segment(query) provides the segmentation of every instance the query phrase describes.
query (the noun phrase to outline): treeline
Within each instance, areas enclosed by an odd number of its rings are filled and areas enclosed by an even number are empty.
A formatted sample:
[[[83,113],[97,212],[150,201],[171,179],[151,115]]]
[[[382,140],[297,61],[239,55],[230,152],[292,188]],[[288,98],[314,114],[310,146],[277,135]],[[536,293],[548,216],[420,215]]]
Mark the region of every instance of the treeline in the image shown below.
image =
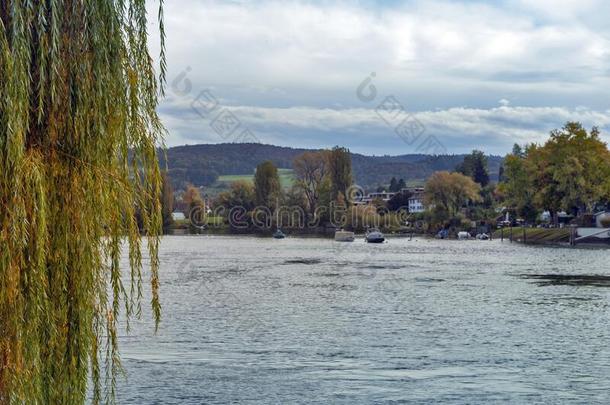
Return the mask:
[[[252,173],[259,163],[268,160],[274,163],[278,168],[290,168],[294,157],[306,150],[293,149],[253,143],[238,144],[228,143],[226,144],[188,145],[169,148],[165,153],[167,160],[162,155],[161,162],[162,167],[167,166],[169,175],[175,188],[184,190],[190,184],[198,186],[208,186],[213,184],[220,175],[236,175]]]
[[[488,162],[484,154],[476,151],[462,159],[457,168],[464,173],[435,172],[426,183],[426,201],[432,209],[417,217],[409,214],[408,209],[410,193],[405,187],[405,180],[392,178],[389,183],[390,191],[397,193],[388,201],[377,199],[366,205],[357,204],[366,193],[364,189],[354,184],[352,172],[352,156],[346,148],[335,147],[331,150],[305,152],[295,157],[292,164],[296,181],[289,190],[283,190],[280,184],[277,167],[270,160],[257,165],[253,181],[236,181],[231,184],[231,189],[220,194],[210,207],[215,216],[221,215],[225,223],[236,229],[255,231],[272,229],[276,227],[289,227],[313,230],[328,225],[359,231],[369,227],[380,227],[392,231],[400,231],[417,219],[425,219],[431,226],[450,224],[457,218],[473,217],[488,218],[489,210],[493,211],[493,185],[489,183]]]
[[[265,161],[256,167],[253,182],[243,181],[232,182],[230,191],[222,192],[214,202],[213,212],[222,214],[232,227],[255,228],[266,230],[282,225],[302,228],[319,226],[331,221],[332,207],[349,205],[350,198],[348,194],[352,183],[351,155],[346,148],[335,147],[331,150],[305,152],[295,157],[292,163],[296,180],[292,187],[286,191],[282,189],[276,165],[270,161]],[[287,214],[293,218],[284,218]]]
[[[543,145],[530,144],[523,146],[515,145],[512,152],[506,156],[499,184],[497,190],[498,198],[519,216],[530,222],[535,222],[542,211],[548,211],[556,223],[558,213],[562,211],[577,217],[607,209],[610,202],[610,152],[606,144],[601,140],[598,128],[594,127],[588,132],[579,122],[569,122],[561,129],[552,131],[549,140]]]
[[[465,157],[464,153],[455,155],[444,155],[440,156],[428,155],[418,155],[384,156],[373,157],[358,155],[353,156],[354,177],[357,183],[362,186],[369,189],[375,189],[379,186],[386,186],[389,178],[394,177],[398,179],[403,178],[408,184],[423,184],[434,172],[441,171],[451,171],[462,162]],[[487,156],[488,160],[488,172],[491,180],[497,181],[502,161],[502,157],[498,156]]]
[[[181,146],[169,148],[165,153],[160,153],[162,167],[166,166],[174,188],[184,190],[189,183],[198,186],[210,186],[222,175],[238,175],[252,173],[261,162],[269,160],[278,168],[293,168],[294,158],[306,152],[320,152],[320,150],[308,150],[251,143],[237,144],[230,143],[226,144]],[[434,171],[451,170],[464,159],[464,155],[431,156],[418,154],[395,156],[367,156],[350,153],[352,161],[352,174],[355,182],[369,190],[385,184],[390,177],[402,178],[407,182],[416,182],[423,183]],[[489,156],[489,173],[491,178],[497,180],[502,158],[497,156]],[[164,156],[167,155],[167,163]]]
[[[527,224],[537,224],[543,220],[541,214],[547,210],[555,221],[562,210],[578,218],[607,208],[610,201],[610,154],[596,127],[588,132],[578,123],[569,122],[562,129],[552,131],[549,140],[543,144],[515,145],[499,169],[499,179],[495,181],[490,170],[490,157],[477,150],[462,157],[452,169],[436,171],[426,178],[423,196],[425,212],[413,214],[408,212],[410,193],[404,178],[392,177],[383,189],[397,193],[388,201],[377,199],[366,205],[354,204],[367,192],[354,184],[353,165],[354,155],[344,148],[336,147],[330,150],[304,151],[289,161],[294,171],[295,181],[291,188],[286,190],[281,187],[276,163],[268,160],[257,165],[254,174],[254,181],[239,181],[232,183],[230,191],[221,192],[206,210],[211,209],[229,224],[267,229],[284,224],[305,228],[330,224],[356,230],[382,223],[398,231],[416,221],[427,223],[428,230],[468,228],[474,223],[492,226],[507,215],[513,220],[520,219]],[[188,187],[184,199],[189,200],[187,211],[203,205],[200,197],[193,198],[195,187]],[[169,211],[164,209],[164,219]]]
[[[473,151],[452,171],[435,172],[427,181],[425,187],[425,200],[428,210],[419,216],[438,228],[463,227],[474,220],[490,224],[508,215],[511,222],[517,221],[534,226],[546,221],[542,214],[548,211],[552,223],[557,224],[559,213],[563,212],[582,225],[591,226],[593,214],[610,208],[610,152],[607,146],[600,138],[600,131],[595,127],[589,132],[578,122],[569,122],[561,129],[551,131],[549,140],[541,145],[532,143],[524,146],[516,145],[506,157],[500,171],[499,181],[495,183],[490,180],[487,157],[480,151]]]

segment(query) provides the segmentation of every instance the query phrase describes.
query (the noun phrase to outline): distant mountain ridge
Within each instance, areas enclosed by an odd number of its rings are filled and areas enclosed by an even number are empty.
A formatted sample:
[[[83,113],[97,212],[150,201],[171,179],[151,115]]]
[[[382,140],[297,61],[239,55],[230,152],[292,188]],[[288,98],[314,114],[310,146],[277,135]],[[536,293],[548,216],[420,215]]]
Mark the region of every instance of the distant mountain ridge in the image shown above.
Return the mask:
[[[257,165],[266,160],[271,160],[277,167],[290,169],[294,158],[303,152],[316,150],[310,149],[294,148],[254,143],[226,143],[222,144],[205,144],[180,146],[169,148],[166,152],[169,175],[175,188],[179,189],[190,183],[199,186],[208,186],[214,183],[219,175],[236,175],[253,173]],[[355,183],[365,188],[370,189],[389,182],[392,177],[402,178],[409,184],[423,183],[434,171],[447,170],[452,171],[463,159],[465,154],[436,156],[420,154],[410,154],[394,156],[369,156],[352,153],[352,165]],[[493,181],[497,181],[502,157],[492,155],[488,157],[490,177]],[[167,164],[163,157],[160,164]]]

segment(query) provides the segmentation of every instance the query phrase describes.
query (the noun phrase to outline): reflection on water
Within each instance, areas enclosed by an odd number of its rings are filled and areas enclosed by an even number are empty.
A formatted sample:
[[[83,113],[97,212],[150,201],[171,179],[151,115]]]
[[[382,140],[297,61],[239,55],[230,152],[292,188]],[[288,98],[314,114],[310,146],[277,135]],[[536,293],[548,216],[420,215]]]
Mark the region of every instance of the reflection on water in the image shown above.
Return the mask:
[[[584,286],[610,287],[610,276],[581,274],[538,274],[526,275],[528,274],[521,276],[524,278],[538,280],[540,285],[561,285]]]
[[[153,336],[150,315],[132,325],[132,333],[121,337],[124,363],[128,379],[119,386],[119,404],[278,403],[360,404],[382,403],[486,403],[504,401],[519,403],[607,403],[610,399],[610,363],[608,309],[610,295],[609,282],[610,251],[536,248],[498,242],[390,239],[387,244],[341,243],[322,239],[166,236],[161,246],[163,319],[159,334]]]

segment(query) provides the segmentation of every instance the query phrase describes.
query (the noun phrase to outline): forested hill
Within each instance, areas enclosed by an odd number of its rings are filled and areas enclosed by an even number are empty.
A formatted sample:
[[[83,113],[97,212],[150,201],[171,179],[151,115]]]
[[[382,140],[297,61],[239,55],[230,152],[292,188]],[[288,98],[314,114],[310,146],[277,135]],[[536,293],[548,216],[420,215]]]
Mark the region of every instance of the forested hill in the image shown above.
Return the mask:
[[[239,175],[253,173],[257,165],[266,160],[271,160],[279,168],[291,168],[294,157],[308,150],[253,143],[227,143],[225,144],[207,144],[172,147],[167,150],[169,174],[175,188],[182,188],[187,183],[202,186],[212,185],[220,175]],[[416,154],[393,156],[367,156],[359,154],[352,154],[352,163],[355,182],[364,187],[375,187],[380,184],[387,184],[392,177],[403,178],[408,184],[421,183],[436,170],[453,170],[463,159],[464,155],[451,155],[435,156]],[[497,180],[500,165],[503,158],[496,156],[488,156],[490,176],[492,180]]]

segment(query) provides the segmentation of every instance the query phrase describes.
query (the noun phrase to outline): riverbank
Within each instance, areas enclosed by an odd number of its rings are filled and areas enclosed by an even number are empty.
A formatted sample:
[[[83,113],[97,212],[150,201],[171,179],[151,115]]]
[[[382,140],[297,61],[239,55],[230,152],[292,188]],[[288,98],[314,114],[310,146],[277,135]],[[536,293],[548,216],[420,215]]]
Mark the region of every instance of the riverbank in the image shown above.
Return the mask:
[[[506,240],[514,242],[535,245],[545,245],[567,247],[573,246],[571,242],[571,228],[529,228],[516,227],[512,228],[499,229],[493,232],[493,238]],[[610,248],[610,241],[608,240],[593,238],[589,238],[581,241],[574,245],[574,246],[579,247]]]
[[[555,245],[569,245],[570,241],[570,229],[564,228],[531,228],[516,227],[512,228],[504,228],[494,231],[493,236],[496,239],[507,240],[515,242],[530,244]]]
[[[492,239],[501,240],[532,245],[541,245],[567,247],[571,246],[570,242],[571,228],[532,228],[514,227],[495,230],[492,234]],[[186,222],[180,226],[170,228],[166,234],[171,235],[205,235],[270,237],[274,230],[270,229],[238,229],[232,228],[227,225],[223,226],[212,225],[205,228],[192,227]],[[294,237],[320,238],[333,239],[336,228],[331,227],[319,227],[317,228],[281,228],[287,235]],[[426,233],[420,230],[414,230],[410,228],[389,231],[382,228],[385,238],[408,238],[415,237],[434,238],[434,234]],[[577,243],[578,247],[593,247],[610,248],[610,243],[600,239],[591,238]],[[356,237],[363,237],[365,232],[356,232]],[[449,239],[458,239],[456,236]]]
[[[274,227],[257,228],[252,226],[241,228],[232,227],[221,221],[208,221],[207,226],[194,226],[187,220],[177,221],[164,231],[166,235],[188,235],[192,234],[221,235],[235,235],[270,236],[277,229]],[[279,227],[287,235],[303,237],[334,237],[335,232],[338,228],[328,224],[328,226],[308,227]],[[425,236],[434,236],[427,233],[420,229],[402,227],[380,227],[381,231],[387,236],[409,237],[414,235]],[[361,228],[355,231],[356,235],[364,235],[365,229]]]

